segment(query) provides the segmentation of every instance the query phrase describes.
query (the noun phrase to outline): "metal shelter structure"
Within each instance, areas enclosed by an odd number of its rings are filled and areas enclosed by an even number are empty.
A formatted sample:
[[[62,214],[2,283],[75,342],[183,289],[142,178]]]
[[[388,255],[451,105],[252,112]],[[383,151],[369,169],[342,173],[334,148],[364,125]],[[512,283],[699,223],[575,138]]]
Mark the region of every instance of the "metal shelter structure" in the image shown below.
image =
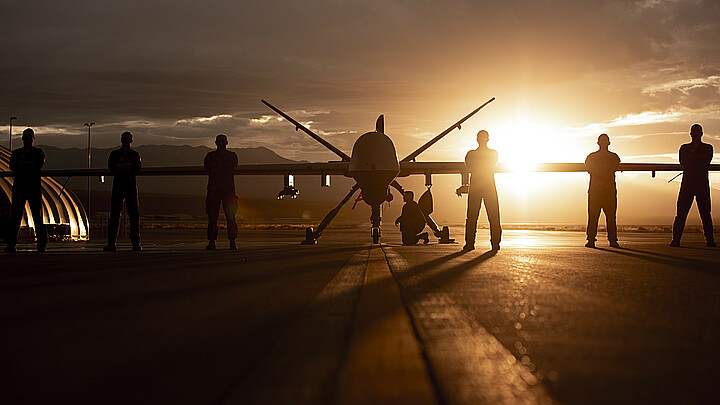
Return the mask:
[[[43,222],[48,225],[48,230],[51,237],[68,238],[74,240],[88,240],[88,216],[80,200],[75,193],[68,189],[63,187],[63,184],[52,177],[42,177],[41,182]],[[4,216],[4,220],[9,220],[12,193],[13,177],[0,177],[0,215]],[[9,164],[11,152],[5,146],[0,146],[0,171],[10,171]],[[20,227],[27,227],[34,228],[33,220],[29,207],[26,203]]]

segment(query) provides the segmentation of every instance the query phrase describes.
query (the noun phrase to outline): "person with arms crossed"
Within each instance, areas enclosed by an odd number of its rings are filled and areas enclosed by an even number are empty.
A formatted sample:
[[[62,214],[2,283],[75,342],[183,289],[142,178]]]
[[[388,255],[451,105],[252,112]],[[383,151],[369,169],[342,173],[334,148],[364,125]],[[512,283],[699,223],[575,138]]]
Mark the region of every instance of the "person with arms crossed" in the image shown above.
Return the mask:
[[[717,247],[714,238],[711,211],[710,188],[708,174],[714,151],[712,145],[702,142],[703,128],[698,123],[691,126],[690,134],[692,141],[681,146],[679,150],[679,160],[683,170],[683,175],[677,201],[677,210],[673,225],[673,238],[669,246],[674,247],[679,247],[687,216],[691,207],[693,200],[696,200],[703,227],[707,247]]]

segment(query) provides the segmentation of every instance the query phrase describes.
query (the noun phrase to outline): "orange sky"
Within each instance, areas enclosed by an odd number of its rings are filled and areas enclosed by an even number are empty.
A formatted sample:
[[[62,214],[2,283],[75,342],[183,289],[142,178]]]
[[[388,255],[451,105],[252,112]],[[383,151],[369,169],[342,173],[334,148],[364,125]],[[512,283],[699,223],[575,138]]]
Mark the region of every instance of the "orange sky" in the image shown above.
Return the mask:
[[[70,4],[29,0],[0,12],[3,84],[0,111],[17,117],[16,127],[34,126],[39,143],[64,147],[85,147],[85,121],[95,121],[93,143],[99,147],[115,146],[122,130],[132,130],[137,144],[182,144],[211,146],[215,133],[227,133],[232,147],[265,146],[288,158],[318,161],[333,159],[333,155],[307,136],[281,121],[258,101],[264,97],[349,153],[357,136],[373,128],[377,114],[385,114],[387,134],[395,141],[399,156],[406,154],[491,97],[497,100],[419,158],[423,160],[461,160],[481,127],[490,131],[490,145],[499,151],[501,161],[580,161],[595,148],[597,134],[609,133],[612,147],[624,161],[675,161],[678,145],[688,141],[689,126],[697,121],[705,127],[705,140],[720,150],[720,4],[715,1],[663,0],[516,2],[455,0],[440,2],[371,1],[281,1],[250,4],[246,2],[146,1],[130,0],[115,4],[81,0]],[[522,198],[515,191],[522,182],[499,179],[515,202]],[[671,183],[663,198],[673,199],[678,187]]]

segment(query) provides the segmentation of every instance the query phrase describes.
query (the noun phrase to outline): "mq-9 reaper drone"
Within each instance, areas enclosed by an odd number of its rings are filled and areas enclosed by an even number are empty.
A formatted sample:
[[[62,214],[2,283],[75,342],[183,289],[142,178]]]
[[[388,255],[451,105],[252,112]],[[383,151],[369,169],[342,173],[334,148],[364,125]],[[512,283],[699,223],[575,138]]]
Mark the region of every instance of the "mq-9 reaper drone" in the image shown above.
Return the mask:
[[[315,244],[322,232],[342,208],[359,189],[363,201],[371,207],[371,236],[374,244],[380,243],[381,206],[384,202],[392,200],[392,195],[389,190],[390,185],[402,193],[405,191],[395,178],[416,174],[426,174],[426,185],[431,185],[430,178],[434,169],[441,170],[445,167],[440,162],[441,167],[434,167],[425,164],[420,172],[412,166],[416,157],[442,138],[456,128],[460,129],[463,123],[494,100],[493,98],[474,110],[416,150],[401,160],[398,159],[394,144],[384,131],[384,115],[377,118],[375,131],[365,133],[355,141],[351,155],[349,156],[306,127],[265,100],[260,100],[267,106],[296,127],[296,131],[300,129],[341,158],[341,162],[329,162],[325,164],[314,164],[303,170],[301,174],[309,174],[313,171],[323,176],[323,185],[327,184],[324,178],[331,173],[353,178],[356,182],[337,206],[327,214],[316,229],[306,228],[306,238],[302,244]],[[428,206],[423,212],[428,224],[442,243],[450,243],[448,227],[440,230],[430,216],[432,212],[431,196]],[[286,175],[285,187],[277,197],[294,196],[298,193],[290,182],[290,176],[298,173],[289,171]]]
[[[260,101],[295,126],[296,130],[302,130],[338,156],[342,160],[318,163],[264,164],[240,165],[233,172],[239,175],[284,175],[284,187],[277,197],[296,197],[298,192],[293,183],[293,175],[320,175],[324,186],[329,186],[330,175],[341,175],[352,178],[357,181],[336,207],[327,214],[316,228],[307,228],[304,244],[316,244],[323,231],[355,193],[360,189],[363,201],[371,207],[371,235],[373,243],[378,244],[380,239],[381,209],[383,202],[392,200],[391,186],[403,194],[404,190],[396,178],[417,174],[424,175],[428,191],[419,201],[427,223],[439,239],[439,243],[450,243],[448,227],[439,228],[429,215],[432,211],[432,197],[428,190],[432,183],[432,174],[461,174],[462,183],[457,192],[458,196],[468,191],[469,174],[464,162],[417,162],[415,158],[456,128],[460,129],[462,124],[495,99],[491,98],[403,159],[398,160],[394,143],[384,132],[384,116],[380,115],[376,122],[375,131],[365,133],[356,140],[350,156],[345,153],[265,100]],[[164,167],[144,168],[138,176],[168,176],[207,175],[206,169],[201,166],[185,167]],[[617,171],[648,171],[654,177],[656,171],[682,171],[682,165],[669,163],[621,163]],[[112,174],[106,169],[64,169],[60,170],[43,170],[41,176],[107,176]],[[585,163],[541,163],[531,171],[538,172],[586,172]],[[494,172],[512,172],[512,169],[499,164]],[[711,164],[709,170],[715,171],[720,170],[720,164]],[[13,177],[12,172],[0,172],[0,177]]]

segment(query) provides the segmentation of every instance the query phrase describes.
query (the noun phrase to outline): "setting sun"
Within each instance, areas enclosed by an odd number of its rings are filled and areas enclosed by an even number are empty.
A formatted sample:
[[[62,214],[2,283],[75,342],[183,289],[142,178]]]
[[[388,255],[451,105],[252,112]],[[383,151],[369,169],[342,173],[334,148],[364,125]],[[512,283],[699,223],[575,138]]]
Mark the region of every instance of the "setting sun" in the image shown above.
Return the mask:
[[[499,161],[515,172],[529,172],[535,169],[539,163],[554,162],[581,162],[584,158],[584,153],[578,150],[573,144],[572,136],[565,133],[561,127],[530,116],[511,117],[493,128],[488,146],[497,150],[499,155]]]

